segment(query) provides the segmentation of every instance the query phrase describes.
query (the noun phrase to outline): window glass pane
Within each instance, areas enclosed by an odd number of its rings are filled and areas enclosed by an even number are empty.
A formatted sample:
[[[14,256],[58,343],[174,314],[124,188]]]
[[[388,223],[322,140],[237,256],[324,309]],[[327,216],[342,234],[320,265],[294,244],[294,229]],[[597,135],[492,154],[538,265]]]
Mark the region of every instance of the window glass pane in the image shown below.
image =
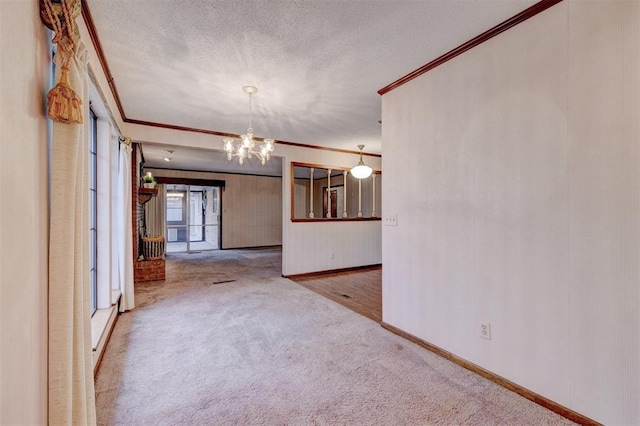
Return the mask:
[[[190,214],[189,223],[191,225],[202,225],[204,220],[204,207],[205,209],[204,201],[206,197],[203,198],[203,191],[190,191],[190,206],[189,210]]]
[[[173,222],[174,221],[183,221],[182,217],[183,217],[181,208],[179,209],[168,208],[167,211],[167,221]]]
[[[90,268],[92,271],[96,269],[96,260],[95,251],[92,250],[89,257],[90,257]],[[96,243],[96,232],[91,230],[90,235],[90,247],[95,247]]]
[[[90,280],[89,284],[90,288],[91,310],[91,314],[95,313],[97,306],[97,211],[97,155],[96,151],[97,143],[97,120],[95,114],[90,109],[89,158],[89,221],[90,245],[89,249],[90,267]]]
[[[212,197],[213,195],[212,205],[213,213],[217,214],[218,213],[219,205],[218,201],[219,199],[219,188],[212,188]]]
[[[92,189],[96,189],[97,187],[97,172],[96,174],[97,166],[97,155],[95,154],[91,154],[90,160],[90,170],[93,171],[90,175],[90,188]]]
[[[95,213],[96,199],[96,192],[92,190],[90,192],[89,204],[90,208],[90,229],[95,230],[97,225],[96,222],[97,218]]]
[[[182,191],[177,191],[173,192],[167,192],[167,222],[177,224],[181,224],[186,223],[186,220],[184,212],[186,206],[185,201],[186,192]]]

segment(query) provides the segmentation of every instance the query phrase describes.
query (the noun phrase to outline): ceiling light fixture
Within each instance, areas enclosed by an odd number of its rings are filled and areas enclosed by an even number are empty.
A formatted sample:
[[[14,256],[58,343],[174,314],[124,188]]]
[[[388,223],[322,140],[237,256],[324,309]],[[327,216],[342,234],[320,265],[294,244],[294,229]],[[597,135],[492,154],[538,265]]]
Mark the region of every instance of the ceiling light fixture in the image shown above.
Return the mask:
[[[240,142],[236,145],[233,138],[223,138],[223,147],[227,155],[228,160],[231,161],[233,157],[238,156],[239,164],[243,164],[245,158],[251,159],[254,155],[260,159],[262,165],[269,161],[271,153],[274,151],[275,140],[269,138],[263,139],[262,144],[258,150],[255,149],[255,143],[252,125],[252,96],[258,92],[258,88],[251,86],[244,86],[243,91],[249,94],[249,120],[247,132],[240,136]]]
[[[163,158],[164,160],[165,161],[170,162],[172,159],[172,155],[174,151],[172,150],[165,150],[165,151],[167,154],[168,155]]]
[[[367,178],[372,175],[373,170],[370,166],[366,165],[363,161],[362,154],[363,149],[366,145],[358,145],[360,152],[360,159],[357,165],[351,169],[351,173],[355,178],[359,179],[363,179]]]

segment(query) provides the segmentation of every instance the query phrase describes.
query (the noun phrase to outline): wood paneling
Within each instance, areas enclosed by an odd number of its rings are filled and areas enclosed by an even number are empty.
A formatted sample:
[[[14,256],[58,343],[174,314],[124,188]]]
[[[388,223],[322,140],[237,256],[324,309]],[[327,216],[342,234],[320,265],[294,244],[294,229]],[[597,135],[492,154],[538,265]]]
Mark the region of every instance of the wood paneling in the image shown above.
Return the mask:
[[[246,247],[276,246],[282,244],[282,178],[278,178],[250,175],[182,171],[148,168],[153,174],[158,182],[165,182],[169,180],[176,182],[224,182],[224,190],[222,194],[221,214],[222,232],[222,249]]]
[[[368,318],[378,322],[382,320],[381,266],[373,266],[345,272],[317,273],[288,277],[293,281]]]

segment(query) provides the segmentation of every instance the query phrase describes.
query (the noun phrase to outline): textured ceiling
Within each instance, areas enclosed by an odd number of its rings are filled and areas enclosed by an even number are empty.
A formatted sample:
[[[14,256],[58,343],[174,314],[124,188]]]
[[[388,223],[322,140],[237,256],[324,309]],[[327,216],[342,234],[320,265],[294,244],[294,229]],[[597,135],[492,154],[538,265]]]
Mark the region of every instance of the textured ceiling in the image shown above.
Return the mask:
[[[534,4],[536,0],[436,0],[402,1],[346,0],[316,1],[312,0],[264,1],[88,0],[88,5],[127,118],[237,134],[246,131],[248,115],[248,96],[240,89],[246,85],[255,85],[261,90],[254,97],[254,127],[256,136],[299,143],[353,150],[362,142],[367,152],[381,153],[380,98],[376,91]]]
[[[263,166],[257,158],[246,159],[244,165],[239,165],[238,161],[228,161],[224,151],[216,150],[208,150],[200,148],[191,148],[177,147],[170,145],[145,143],[142,148],[145,161],[145,167],[152,168],[198,171],[213,171],[225,173],[256,174],[266,176],[282,176],[282,158],[273,156],[268,163]],[[170,162],[164,161],[165,157],[170,158]]]

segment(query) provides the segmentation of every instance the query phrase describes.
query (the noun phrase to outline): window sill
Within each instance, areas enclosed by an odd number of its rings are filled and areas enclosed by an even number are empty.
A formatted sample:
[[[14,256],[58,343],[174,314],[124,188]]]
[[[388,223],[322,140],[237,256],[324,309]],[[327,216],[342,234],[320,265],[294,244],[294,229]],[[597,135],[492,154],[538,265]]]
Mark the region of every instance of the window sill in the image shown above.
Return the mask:
[[[117,319],[118,311],[118,305],[120,297],[120,291],[115,289],[112,293],[112,306],[108,308],[96,310],[91,319],[92,345],[92,358],[94,375],[96,374],[100,361],[104,353],[105,348],[114,326]]]
[[[382,217],[370,217],[354,218],[352,217],[344,218],[339,218],[292,218],[291,221],[295,223],[300,222],[347,222],[351,221],[355,222],[362,221],[380,221]]]
[[[111,299],[111,303],[117,307],[119,307],[119,303],[121,295],[121,291],[117,289],[112,289],[111,294],[112,294]]]

